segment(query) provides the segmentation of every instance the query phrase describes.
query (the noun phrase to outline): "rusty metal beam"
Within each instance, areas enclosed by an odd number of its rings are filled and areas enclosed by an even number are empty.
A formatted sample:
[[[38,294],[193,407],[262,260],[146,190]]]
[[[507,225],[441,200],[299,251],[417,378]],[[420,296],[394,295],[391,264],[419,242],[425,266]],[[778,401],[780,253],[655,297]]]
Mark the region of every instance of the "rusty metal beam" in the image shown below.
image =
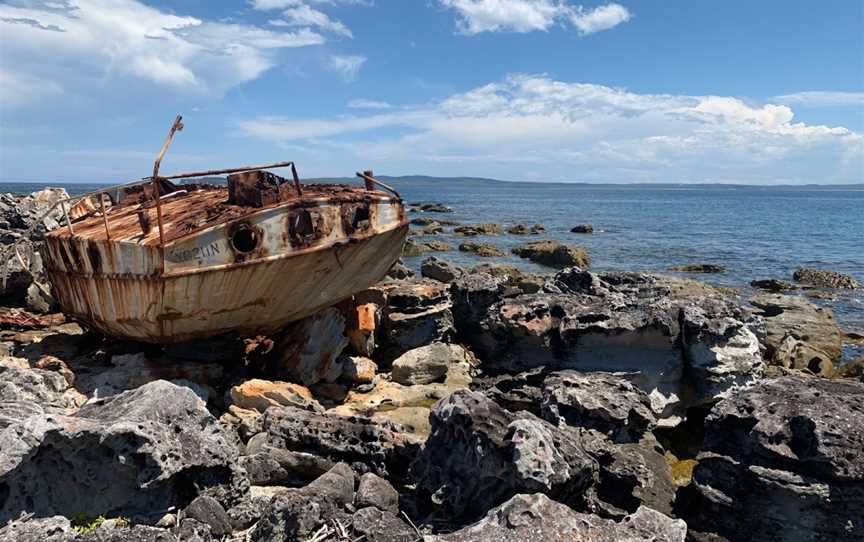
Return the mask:
[[[159,177],[158,175],[161,162],[176,132],[183,129],[182,116],[178,115],[172,125],[154,164],[152,179],[152,184],[156,203],[158,228],[160,237],[160,246],[164,245],[164,234],[161,207],[161,196],[159,188]]]
[[[111,237],[110,232],[106,210],[104,202],[104,198],[105,194],[100,192],[99,198],[102,216],[106,234],[106,240],[110,241]]]
[[[373,183],[378,185],[384,188],[396,196],[401,199],[401,197],[397,191],[392,187],[382,182],[367,174],[368,172],[361,173],[357,171],[356,176],[363,179],[368,183]]]
[[[183,173],[160,177],[167,180],[181,179],[216,175],[239,173],[249,171],[278,168],[293,166],[294,161],[287,161],[263,165],[211,170]]]
[[[294,164],[291,162],[291,169],[295,188],[299,197],[302,197],[302,190],[300,181],[298,173]]]

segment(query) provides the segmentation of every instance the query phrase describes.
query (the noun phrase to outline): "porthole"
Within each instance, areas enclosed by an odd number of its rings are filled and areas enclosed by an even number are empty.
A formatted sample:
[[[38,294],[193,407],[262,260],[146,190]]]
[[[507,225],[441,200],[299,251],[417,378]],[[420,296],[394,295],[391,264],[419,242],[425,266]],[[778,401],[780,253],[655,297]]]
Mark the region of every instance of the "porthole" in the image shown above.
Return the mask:
[[[249,227],[248,226],[238,228],[231,237],[231,245],[235,252],[245,254],[253,252],[259,247],[261,240],[257,232]]]

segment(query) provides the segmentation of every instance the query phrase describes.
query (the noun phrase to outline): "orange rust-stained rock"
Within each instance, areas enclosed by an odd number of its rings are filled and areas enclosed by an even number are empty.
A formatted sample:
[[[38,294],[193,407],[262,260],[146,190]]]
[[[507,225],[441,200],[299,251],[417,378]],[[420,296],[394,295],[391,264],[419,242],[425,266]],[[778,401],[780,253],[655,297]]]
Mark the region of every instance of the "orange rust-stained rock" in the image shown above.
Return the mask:
[[[252,379],[230,389],[231,402],[239,408],[264,412],[268,407],[277,405],[292,406],[317,411],[321,409],[309,389],[301,385],[282,381],[271,381],[259,379]]]

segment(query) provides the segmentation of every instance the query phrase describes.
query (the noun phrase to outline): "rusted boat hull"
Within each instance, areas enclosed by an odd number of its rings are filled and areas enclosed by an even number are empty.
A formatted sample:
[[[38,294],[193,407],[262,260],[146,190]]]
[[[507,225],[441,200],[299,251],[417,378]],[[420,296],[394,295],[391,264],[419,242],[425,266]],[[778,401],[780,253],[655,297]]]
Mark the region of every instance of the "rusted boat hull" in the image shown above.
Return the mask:
[[[399,256],[408,228],[404,223],[393,229],[325,247],[315,247],[265,261],[163,277],[84,275],[49,268],[48,274],[61,307],[68,314],[105,334],[161,344],[174,343],[232,332],[250,336],[274,332],[289,323],[310,315],[380,281]]]
[[[409,228],[399,195],[345,185],[310,185],[293,193],[290,185],[260,184],[261,178],[269,182],[269,174],[255,173],[246,184],[229,182],[229,189],[209,186],[180,190],[164,199],[158,210],[159,229],[148,227],[155,210],[136,202],[127,206],[122,205],[101,216],[91,216],[46,234],[45,269],[62,311],[107,335],[162,344],[186,341],[230,332],[245,335],[267,334],[338,302],[380,281],[399,256]]]

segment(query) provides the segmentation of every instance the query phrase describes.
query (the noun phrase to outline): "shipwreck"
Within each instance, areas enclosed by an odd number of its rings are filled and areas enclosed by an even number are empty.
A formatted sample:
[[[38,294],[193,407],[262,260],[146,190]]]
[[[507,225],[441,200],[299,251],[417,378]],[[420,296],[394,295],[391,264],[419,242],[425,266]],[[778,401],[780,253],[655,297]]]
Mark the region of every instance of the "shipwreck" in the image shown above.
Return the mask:
[[[229,333],[251,336],[270,333],[344,299],[382,279],[400,255],[409,228],[402,199],[394,189],[374,178],[371,171],[356,174],[364,181],[362,185],[301,183],[293,162],[160,176],[160,163],[174,135],[183,125],[178,115],[157,158],[151,177],[60,201],[65,220],[61,226],[46,233],[43,260],[52,293],[64,313],[105,334],[152,343],[172,343]],[[227,186],[191,182],[196,178],[227,174]],[[288,168],[291,179],[280,177],[269,170]]]

